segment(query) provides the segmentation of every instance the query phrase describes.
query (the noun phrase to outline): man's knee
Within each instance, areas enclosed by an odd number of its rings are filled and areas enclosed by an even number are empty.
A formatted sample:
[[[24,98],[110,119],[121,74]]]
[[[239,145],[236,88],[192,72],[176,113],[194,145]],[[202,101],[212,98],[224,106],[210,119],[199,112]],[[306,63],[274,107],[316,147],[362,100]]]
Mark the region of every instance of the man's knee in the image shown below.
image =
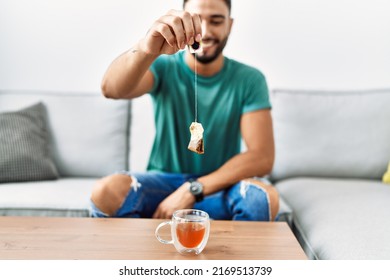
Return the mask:
[[[279,194],[275,187],[267,183],[254,179],[249,179],[243,180],[246,182],[252,185],[254,185],[267,195],[266,196],[269,207],[270,221],[274,221],[278,213],[279,209]]]
[[[124,201],[131,187],[131,183],[132,181],[130,176],[123,174],[115,174],[103,178],[97,181],[94,186],[91,195],[91,199],[95,206],[102,212],[110,216],[114,215],[120,207]]]

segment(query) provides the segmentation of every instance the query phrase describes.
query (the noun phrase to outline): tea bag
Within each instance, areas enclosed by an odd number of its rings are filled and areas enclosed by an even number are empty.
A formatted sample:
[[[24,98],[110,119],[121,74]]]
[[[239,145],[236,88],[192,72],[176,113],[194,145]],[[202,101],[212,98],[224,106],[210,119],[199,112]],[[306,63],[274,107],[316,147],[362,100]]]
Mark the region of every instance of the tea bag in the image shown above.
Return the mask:
[[[202,124],[197,122],[192,122],[189,129],[190,129],[191,137],[188,147],[188,149],[199,154],[204,154],[204,147],[203,134],[204,130]]]

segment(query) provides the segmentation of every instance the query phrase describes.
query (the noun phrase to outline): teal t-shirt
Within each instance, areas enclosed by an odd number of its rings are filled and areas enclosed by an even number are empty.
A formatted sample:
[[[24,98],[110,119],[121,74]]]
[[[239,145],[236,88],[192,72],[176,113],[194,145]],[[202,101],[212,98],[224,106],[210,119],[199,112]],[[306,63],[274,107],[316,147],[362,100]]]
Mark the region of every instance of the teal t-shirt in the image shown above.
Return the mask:
[[[151,65],[151,70],[154,75],[154,85],[151,93],[155,114],[155,121],[156,133],[147,169],[175,173],[187,173],[201,175],[207,174],[217,169],[232,157],[241,151],[240,119],[242,114],[257,110],[271,108],[266,81],[262,73],[254,68],[225,57],[223,69],[212,77],[197,76],[198,92],[198,116],[197,120],[204,127],[204,154],[200,155],[188,150],[190,135],[189,127],[195,119],[195,98],[194,73],[185,62],[185,51],[170,55],[162,55]]]

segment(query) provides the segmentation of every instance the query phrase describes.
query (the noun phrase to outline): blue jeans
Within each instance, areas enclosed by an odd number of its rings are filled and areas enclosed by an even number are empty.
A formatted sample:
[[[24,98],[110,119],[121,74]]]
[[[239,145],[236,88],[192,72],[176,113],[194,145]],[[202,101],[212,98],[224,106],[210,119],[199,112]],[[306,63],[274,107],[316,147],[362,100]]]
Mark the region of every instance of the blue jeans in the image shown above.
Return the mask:
[[[211,219],[220,220],[242,220],[265,221],[271,221],[270,205],[268,195],[263,188],[244,180],[228,188],[211,195],[205,197],[203,201],[196,203],[193,208],[202,210],[208,213]],[[184,183],[195,176],[187,174],[177,174],[157,172],[137,173],[119,172],[131,176],[132,182],[131,188],[122,205],[113,217],[150,218],[153,214],[159,204],[168,196]],[[109,217],[103,213],[92,203],[92,211],[91,215],[94,217]],[[258,179],[268,184],[271,184],[263,178]]]

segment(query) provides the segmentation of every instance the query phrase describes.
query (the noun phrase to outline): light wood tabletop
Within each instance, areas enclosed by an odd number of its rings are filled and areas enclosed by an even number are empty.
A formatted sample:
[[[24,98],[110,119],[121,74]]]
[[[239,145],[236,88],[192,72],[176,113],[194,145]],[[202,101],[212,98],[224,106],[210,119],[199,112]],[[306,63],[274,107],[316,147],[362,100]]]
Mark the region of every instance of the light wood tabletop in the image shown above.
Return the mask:
[[[144,219],[129,219],[59,218],[36,217],[0,217],[0,259],[47,260],[69,260],[76,259],[99,260],[159,260],[163,259],[174,260],[178,259],[223,260],[276,260],[307,259],[304,253],[287,224],[283,222],[254,222],[232,221],[211,221],[210,236],[206,247],[200,255],[194,256],[185,256],[178,253],[172,245],[166,245],[159,242],[154,235],[156,226],[164,220]],[[169,239],[169,226],[165,226],[161,233],[162,237]]]

